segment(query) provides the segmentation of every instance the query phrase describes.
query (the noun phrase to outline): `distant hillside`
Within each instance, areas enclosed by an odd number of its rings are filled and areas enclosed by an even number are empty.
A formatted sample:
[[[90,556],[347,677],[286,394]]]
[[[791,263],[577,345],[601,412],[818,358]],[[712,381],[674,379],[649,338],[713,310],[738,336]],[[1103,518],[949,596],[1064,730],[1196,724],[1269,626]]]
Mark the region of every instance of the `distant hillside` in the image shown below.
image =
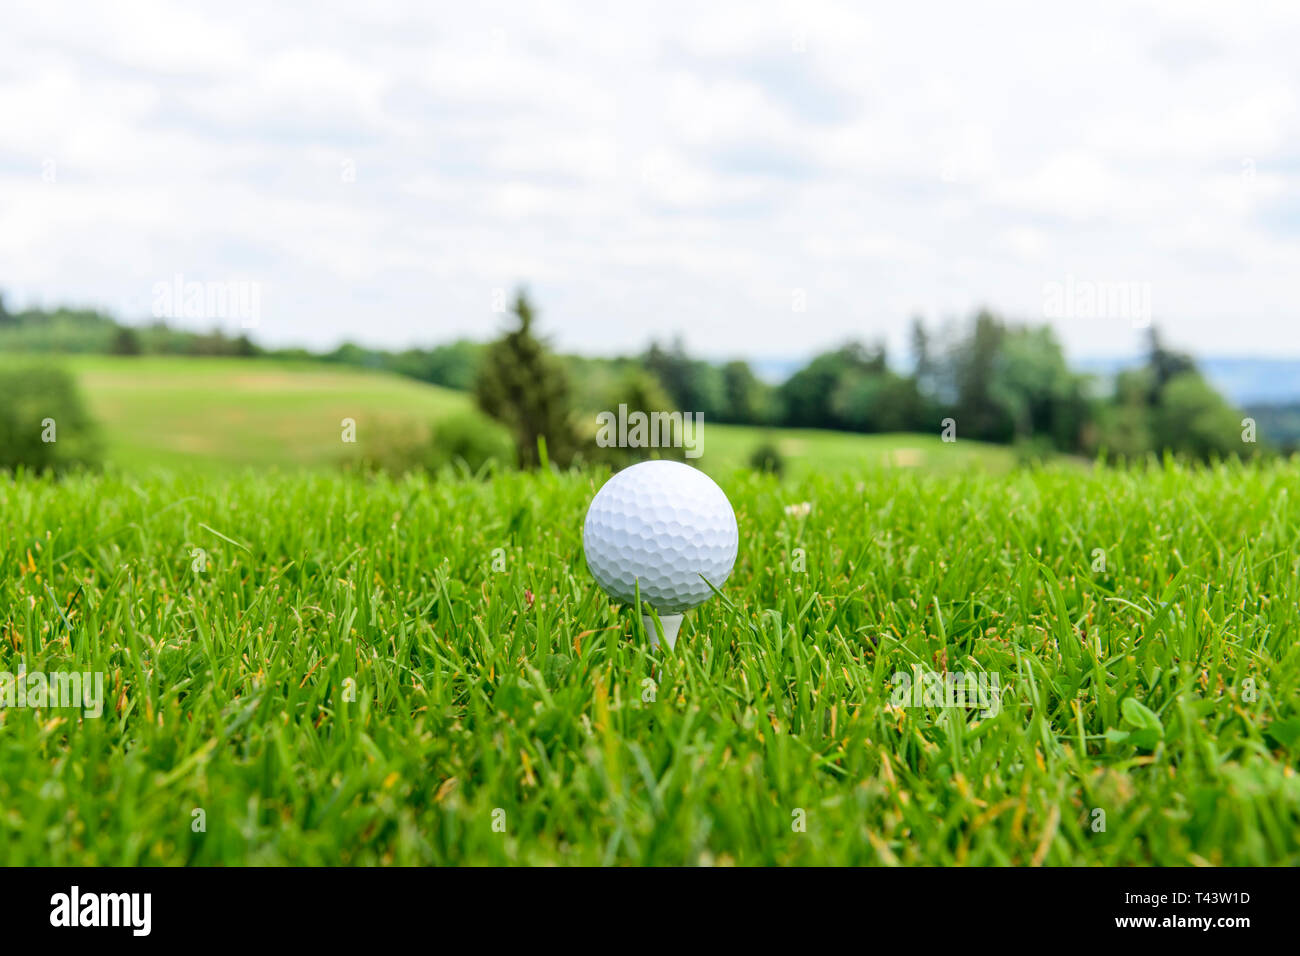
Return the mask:
[[[1226,358],[1210,358],[1202,361],[1202,366],[1211,382],[1242,405],[1300,402],[1300,359]]]
[[[120,326],[110,317],[91,310],[61,309],[50,312],[29,311],[14,314],[5,311],[3,300],[0,298],[0,350],[16,352],[102,353],[109,351]]]
[[[209,332],[197,332],[176,328],[159,321],[142,326],[122,325],[110,316],[94,310],[61,308],[50,311],[34,309],[13,313],[7,311],[0,296],[0,352],[80,354],[133,354],[144,353],[168,355],[223,356],[248,357],[259,351],[246,335],[228,336],[217,327]]]
[[[1300,401],[1288,404],[1248,405],[1244,408],[1245,414],[1255,420],[1260,438],[1273,444],[1284,450],[1300,450]]]

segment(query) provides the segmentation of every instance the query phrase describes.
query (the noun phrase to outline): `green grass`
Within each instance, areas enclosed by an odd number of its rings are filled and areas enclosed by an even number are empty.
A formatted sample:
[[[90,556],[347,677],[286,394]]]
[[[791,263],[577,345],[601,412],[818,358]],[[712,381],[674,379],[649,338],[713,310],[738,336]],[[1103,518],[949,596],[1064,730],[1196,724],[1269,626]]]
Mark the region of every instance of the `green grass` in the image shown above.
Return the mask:
[[[602,474],[505,474],[481,483],[451,477],[366,480],[342,474],[110,475],[53,481],[0,477],[0,665],[11,671],[103,671],[108,704],[101,720],[49,709],[0,710],[0,862],[70,864],[736,863],[741,864],[1300,864],[1300,612],[1297,608],[1300,468],[1278,462],[1250,467],[928,473],[869,465],[852,474],[806,474],[786,482],[734,473],[723,480],[741,524],[741,556],[723,595],[688,615],[676,653],[653,657],[633,615],[610,604],[591,582],[580,551],[581,518]],[[892,676],[917,667],[999,674],[1003,697],[997,715],[892,702]],[[194,548],[207,551],[207,571],[192,570]],[[806,518],[785,508],[809,502]]]

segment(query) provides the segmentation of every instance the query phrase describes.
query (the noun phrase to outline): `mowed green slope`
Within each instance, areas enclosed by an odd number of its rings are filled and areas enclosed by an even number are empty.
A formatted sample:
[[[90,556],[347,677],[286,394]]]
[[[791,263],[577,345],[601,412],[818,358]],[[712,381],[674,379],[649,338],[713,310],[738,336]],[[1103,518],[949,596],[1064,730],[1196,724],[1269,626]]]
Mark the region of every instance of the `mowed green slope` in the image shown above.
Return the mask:
[[[354,459],[377,435],[381,441],[404,426],[425,429],[444,416],[470,411],[471,396],[392,375],[318,363],[225,358],[69,356],[5,357],[4,362],[55,361],[75,373],[93,416],[101,423],[110,463],[135,472],[156,465],[185,469],[226,470],[246,465],[291,468],[334,465]],[[694,463],[717,475],[744,467],[760,442],[774,439],[796,474],[875,465],[930,471],[960,470],[975,467],[997,472],[1009,470],[1014,460],[1009,449],[972,442],[942,443],[936,435],[861,435],[813,430],[766,430],[705,423],[700,457]],[[356,421],[356,444],[343,443],[343,419]],[[592,415],[592,435],[599,429]]]
[[[1300,473],[1293,463],[1267,466],[929,475],[896,468],[778,482],[753,476],[723,479],[741,524],[741,556],[724,596],[689,614],[675,655],[652,657],[634,615],[610,605],[588,577],[580,546],[581,517],[604,473],[506,474],[488,481],[312,475],[73,477],[62,483],[0,477],[0,668],[105,673],[106,714],[94,720],[63,709],[0,710],[0,863],[635,863],[1300,864],[1300,613],[1297,602]],[[892,699],[894,676],[918,669],[998,675],[1002,694],[996,715]]]
[[[56,360],[75,373],[93,416],[102,424],[110,462],[132,469],[150,466],[221,468],[245,465],[289,467],[337,463],[355,456],[360,441],[370,429],[411,422],[424,426],[442,416],[469,409],[469,396],[383,373],[335,367],[320,363],[222,358],[205,358],[76,356]],[[357,423],[358,444],[344,444],[342,421],[350,418]]]
[[[747,426],[706,424],[704,430],[703,453],[697,461],[705,470],[717,475],[748,466],[753,452],[763,442],[773,442],[786,460],[792,476],[803,476],[820,473],[851,472],[881,468],[924,473],[954,473],[972,469],[993,474],[1007,473],[1015,466],[1014,452],[1008,447],[972,441],[943,442],[938,435],[938,422],[934,435],[895,433],[869,435],[812,429],[764,429]]]

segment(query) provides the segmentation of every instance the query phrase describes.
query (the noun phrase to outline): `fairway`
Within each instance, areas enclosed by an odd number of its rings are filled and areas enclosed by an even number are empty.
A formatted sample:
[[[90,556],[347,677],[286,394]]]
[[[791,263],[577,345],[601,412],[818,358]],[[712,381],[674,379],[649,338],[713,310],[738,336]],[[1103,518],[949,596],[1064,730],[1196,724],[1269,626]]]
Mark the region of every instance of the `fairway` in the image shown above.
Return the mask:
[[[897,469],[928,473],[954,473],[972,469],[995,474],[1005,473],[1015,467],[1014,453],[1007,447],[972,441],[942,442],[936,422],[936,433],[931,435],[896,433],[870,435],[812,429],[769,429],[723,424],[704,426],[703,453],[697,463],[710,473],[721,474],[748,466],[752,452],[762,441],[773,441],[787,462],[792,476],[801,477],[820,473],[883,469]]]
[[[722,595],[688,614],[675,654],[652,657],[635,614],[616,607],[594,586],[581,555],[581,518],[605,471],[506,473],[481,483],[452,476],[365,479],[335,472],[70,476],[66,481],[0,476],[0,603],[9,611],[2,652],[9,670],[104,673],[103,716],[37,706],[0,708],[0,862],[36,864],[1292,864],[1300,863],[1300,671],[1295,463],[1247,467],[925,472],[867,462],[855,471],[778,480],[736,472],[721,479],[740,524],[740,556]],[[899,675],[996,677],[997,702],[899,696]]]
[[[306,362],[217,358],[59,356],[54,361],[75,373],[91,414],[102,425],[109,461],[134,469],[157,465],[226,470],[246,465],[288,468],[338,463],[354,459],[359,445],[342,442],[342,420],[352,418],[362,439],[368,429],[408,422],[425,428],[438,417],[470,409],[469,396],[387,374]],[[48,360],[25,357],[8,359],[13,362]]]

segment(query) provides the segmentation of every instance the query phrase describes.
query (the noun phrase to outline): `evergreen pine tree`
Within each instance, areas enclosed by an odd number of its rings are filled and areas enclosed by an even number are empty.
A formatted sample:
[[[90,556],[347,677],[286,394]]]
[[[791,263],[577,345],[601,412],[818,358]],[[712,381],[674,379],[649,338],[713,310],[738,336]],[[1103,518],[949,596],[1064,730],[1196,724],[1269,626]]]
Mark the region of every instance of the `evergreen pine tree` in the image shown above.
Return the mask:
[[[539,438],[544,438],[548,460],[566,467],[575,455],[577,442],[571,419],[571,388],[564,368],[533,332],[534,309],[522,289],[517,295],[512,310],[520,325],[489,345],[483,357],[474,388],[476,400],[481,410],[504,424],[514,438],[521,466],[532,468],[540,465]]]

